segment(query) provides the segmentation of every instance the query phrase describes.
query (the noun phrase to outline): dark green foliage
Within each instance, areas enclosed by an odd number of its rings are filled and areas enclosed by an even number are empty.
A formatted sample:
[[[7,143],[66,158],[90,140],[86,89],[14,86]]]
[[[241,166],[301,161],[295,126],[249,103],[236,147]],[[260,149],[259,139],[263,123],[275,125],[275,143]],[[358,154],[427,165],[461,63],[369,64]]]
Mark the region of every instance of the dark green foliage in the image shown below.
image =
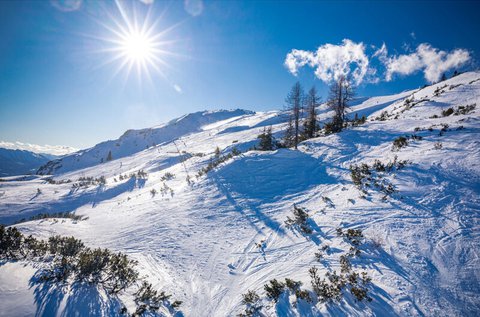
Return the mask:
[[[453,108],[451,107],[447,109],[442,111],[441,114],[444,117],[452,115],[452,114],[456,116],[461,115],[463,115],[471,113],[476,107],[476,103],[474,103],[469,105],[463,106],[458,106],[457,108]],[[433,116],[429,118],[439,118],[439,115],[433,115]]]
[[[309,216],[305,209],[298,207],[294,204],[293,207],[294,208],[293,213],[293,218],[291,218],[287,216],[287,221],[286,219],[285,223],[288,228],[296,229],[303,233],[304,234],[310,234],[313,232],[308,223]]]
[[[209,172],[222,163],[232,158],[241,154],[241,153],[237,148],[233,148],[231,152],[225,155],[221,156],[220,156],[215,160],[211,160],[207,166],[203,168],[197,173],[197,177],[199,177]]]
[[[16,259],[21,257],[21,251],[23,239],[23,235],[14,227],[5,228],[3,225],[0,225],[0,258],[7,258]]]
[[[291,279],[287,278],[286,277],[284,285],[292,292],[299,290],[302,284],[303,283],[299,281],[295,281]]]
[[[366,116],[364,115],[361,117],[358,116],[358,113],[355,113],[354,119],[351,121],[351,125],[355,127],[363,124],[366,122]]]
[[[238,315],[239,317],[256,316],[262,308],[263,306],[261,305],[260,296],[254,291],[250,290],[246,293],[242,295],[242,304],[246,305],[244,313],[242,313]]]
[[[277,302],[280,296],[285,290],[285,284],[276,280],[277,279],[269,280],[269,284],[264,284],[264,289],[268,298],[272,299],[276,302]]]
[[[86,187],[98,185],[105,185],[106,183],[106,178],[103,176],[98,177],[100,178],[88,177],[80,177],[77,181],[77,182],[72,184],[72,188]]]
[[[84,244],[79,240],[73,237],[62,237],[57,235],[49,238],[48,242],[49,248],[50,253],[54,254],[58,254],[62,256],[72,257],[77,255],[84,247]]]
[[[175,300],[174,302],[170,304],[171,308],[176,309],[181,306],[181,305],[183,302],[179,300]]]
[[[107,162],[112,160],[112,155],[111,151],[109,151],[107,156],[106,159]]]
[[[307,117],[304,123],[303,139],[308,139],[314,137],[318,129],[316,110],[316,106],[320,104],[320,99],[317,95],[317,92],[314,86],[309,91],[306,98],[306,107]]]
[[[24,246],[24,252],[26,252],[25,256],[30,257],[40,257],[46,255],[46,254],[49,250],[49,245],[45,241],[36,239],[31,235],[27,236],[29,237],[25,237],[23,242]]]
[[[405,160],[401,161],[395,156],[393,161],[385,164],[378,160],[375,160],[371,167],[367,164],[363,163],[359,165],[351,165],[350,170],[352,181],[358,188],[366,194],[368,188],[374,188],[384,193],[386,197],[396,191],[394,186],[388,179],[384,178],[385,175],[393,171],[402,169],[408,162]]]
[[[442,114],[445,118],[445,116],[449,116],[453,114],[454,112],[453,108],[449,108],[446,110],[442,111]]]
[[[269,151],[274,150],[275,146],[275,143],[272,134],[272,128],[270,127],[268,128],[264,128],[263,132],[257,137],[259,140],[258,148],[257,149],[261,151]]]
[[[295,291],[295,295],[297,299],[297,301],[301,299],[307,302],[308,303],[312,303],[313,301],[311,297],[309,292],[306,290],[301,290],[299,289]]]
[[[365,272],[362,272],[362,277],[356,272],[350,272],[350,268],[344,272],[348,274],[337,275],[335,271],[333,273],[327,272],[324,279],[320,278],[317,268],[313,267],[309,271],[313,289],[321,302],[328,302],[341,300],[345,288],[349,289],[353,296],[359,301],[365,300],[369,301],[373,300],[368,295],[368,290],[367,288],[371,280]]]
[[[36,259],[45,262],[48,266],[40,271],[38,282],[63,282],[71,280],[96,284],[101,286],[110,293],[117,293],[136,283],[138,279],[138,273],[135,268],[136,262],[123,253],[114,253],[107,249],[92,249],[87,247],[79,240],[73,237],[52,236],[47,242],[38,240],[31,236],[25,237],[14,227],[6,228],[0,224],[0,259],[10,260],[15,259]],[[144,282],[136,294],[135,302],[139,305],[134,314],[142,314],[148,310],[158,310],[161,304],[169,305],[172,309],[180,306],[181,301],[167,302],[170,296],[152,289],[151,284]],[[127,314],[126,309],[122,309],[122,314]]]
[[[171,180],[175,178],[175,175],[172,173],[168,172],[166,173],[161,177],[161,181],[166,181]]]
[[[335,301],[339,301],[342,296],[342,291],[343,283],[337,277],[336,273],[333,274],[327,273],[328,280],[321,279],[319,275],[317,267],[312,267],[309,271],[313,290],[317,295],[321,302]]]
[[[66,218],[74,220],[85,220],[89,218],[72,213],[68,212],[60,212],[58,213],[41,213],[31,217],[27,219],[22,219],[16,222],[17,223],[21,223],[21,222],[37,220],[55,218]]]
[[[134,300],[141,310],[146,309],[144,310],[156,311],[160,308],[164,301],[168,300],[172,295],[167,295],[163,292],[159,292],[153,288],[152,284],[143,280],[142,284],[135,294],[135,298]],[[138,312],[138,307],[137,310]]]
[[[348,257],[344,255],[341,255],[339,259],[341,267],[341,273],[348,273],[351,269],[351,265],[350,261]]]
[[[392,151],[397,151],[404,147],[406,147],[408,144],[407,138],[401,136],[397,138],[393,141]]]

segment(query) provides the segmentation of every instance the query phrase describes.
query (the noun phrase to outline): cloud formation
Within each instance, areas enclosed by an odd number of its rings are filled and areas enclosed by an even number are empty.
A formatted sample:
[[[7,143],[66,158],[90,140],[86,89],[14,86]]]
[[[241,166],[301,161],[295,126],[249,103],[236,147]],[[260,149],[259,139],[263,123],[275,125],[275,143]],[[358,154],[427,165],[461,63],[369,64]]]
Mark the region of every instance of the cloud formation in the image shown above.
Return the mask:
[[[421,70],[424,74],[425,79],[430,82],[435,82],[439,80],[444,72],[465,64],[471,59],[470,53],[464,49],[456,49],[450,53],[437,49],[426,43],[422,43],[417,47],[416,51],[410,54],[390,57],[386,57],[384,61],[386,69],[385,79],[388,81],[392,80],[394,74],[409,75]]]
[[[365,52],[365,46],[362,42],[356,43],[348,39],[344,39],[340,45],[329,44],[325,44],[319,47],[316,52],[307,51],[294,49],[288,53],[284,63],[287,68],[292,74],[297,75],[299,68],[307,65],[315,69],[315,76],[327,83],[338,79],[342,76],[351,76],[356,85],[362,83],[369,72],[369,59]]]
[[[287,54],[284,64],[290,73],[296,76],[300,68],[307,66],[312,67],[317,78],[327,83],[337,80],[342,76],[349,76],[357,86],[362,83],[375,83],[381,80],[391,81],[395,74],[407,76],[422,70],[427,81],[432,82],[438,81],[444,72],[463,65],[471,59],[470,53],[464,49],[456,49],[449,53],[433,47],[427,43],[420,44],[414,52],[408,54],[389,56],[385,42],[380,48],[369,46],[375,50],[368,55],[366,46],[363,42],[357,43],[345,38],[340,45],[324,44],[315,51],[309,51],[294,49]],[[386,72],[383,76],[379,75],[379,67]],[[381,65],[372,66],[372,60]]]

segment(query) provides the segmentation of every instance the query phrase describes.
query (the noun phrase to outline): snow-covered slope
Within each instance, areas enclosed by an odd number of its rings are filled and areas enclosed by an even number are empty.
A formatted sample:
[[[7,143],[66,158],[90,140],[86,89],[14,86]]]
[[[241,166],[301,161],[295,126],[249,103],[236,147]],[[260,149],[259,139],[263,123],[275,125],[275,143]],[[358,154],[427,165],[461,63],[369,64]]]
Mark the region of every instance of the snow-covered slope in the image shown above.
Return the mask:
[[[128,130],[119,139],[103,142],[91,148],[79,151],[73,154],[51,162],[43,166],[38,170],[38,174],[42,175],[49,174],[57,174],[92,166],[102,163],[110,159],[109,154],[111,152],[111,158],[121,158],[158,145],[170,142],[184,135],[191,133],[200,131],[203,125],[233,117],[252,113],[253,112],[238,109],[229,111],[216,111],[212,112],[206,111],[189,114],[160,126],[147,129],[137,130]]]
[[[285,114],[276,111],[259,113],[240,111],[200,122],[192,128],[173,128],[171,123],[159,128],[125,133],[116,153],[114,141],[110,141],[62,161],[53,178],[58,184],[47,183],[41,175],[28,180],[10,179],[0,184],[0,223],[12,224],[20,219],[46,212],[72,212],[89,218],[81,221],[45,219],[15,224],[23,233],[46,239],[54,234],[73,235],[92,247],[104,247],[124,252],[138,261],[141,274],[155,286],[183,301],[181,309],[184,316],[234,316],[243,311],[242,294],[254,289],[262,296],[263,316],[477,316],[480,311],[480,260],[478,252],[480,248],[480,125],[480,73],[470,72],[432,86],[391,96],[369,98],[352,107],[352,114],[368,115],[367,123],[338,133],[304,141],[297,150],[249,151],[224,162],[205,175],[196,177],[199,170],[214,160],[216,146],[228,154],[235,146],[244,152],[257,143],[256,136],[270,124],[278,138],[285,128]],[[117,315],[119,299],[130,308],[132,290],[115,297],[89,293],[87,299],[72,289],[51,285],[47,288],[32,283],[30,278],[40,264],[20,261],[0,264],[0,315],[71,315],[84,313],[87,307],[93,315]],[[289,278],[302,281],[304,289],[311,290],[309,268],[316,266],[321,274],[340,270],[339,256],[350,251],[351,244],[337,234],[337,228],[362,230],[367,240],[360,246],[361,256],[351,260],[354,269],[367,272],[373,279],[368,291],[372,302],[357,302],[347,294],[339,303],[294,303],[295,296],[282,296],[277,303],[266,299],[263,287],[269,280]],[[405,168],[379,174],[371,181],[392,185],[396,192],[387,195],[375,185],[363,192],[353,184],[349,169],[350,165],[364,163],[372,166],[375,160],[383,162],[408,160]],[[285,226],[285,220],[292,215],[293,203],[309,211],[313,233],[305,236]],[[90,176],[106,178],[108,184],[79,188],[61,182]],[[128,174],[142,169],[149,174],[147,180],[119,179],[119,175]],[[393,140],[406,135],[407,145],[392,152]],[[325,244],[331,248],[319,263],[314,254]],[[332,114],[322,105],[318,118],[323,123]],[[107,149],[112,151],[113,160],[99,164]],[[454,114],[442,115],[450,107]],[[174,174],[174,178],[165,177],[166,172]]]

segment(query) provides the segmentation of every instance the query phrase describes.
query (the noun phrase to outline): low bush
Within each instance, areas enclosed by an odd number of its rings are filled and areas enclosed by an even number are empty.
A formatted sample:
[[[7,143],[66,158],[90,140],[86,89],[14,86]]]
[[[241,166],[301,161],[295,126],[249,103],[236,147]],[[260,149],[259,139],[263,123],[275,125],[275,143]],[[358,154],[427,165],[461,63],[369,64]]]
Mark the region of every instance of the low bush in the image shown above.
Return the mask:
[[[294,204],[293,207],[293,218],[291,218],[287,216],[287,220],[285,222],[287,228],[295,229],[300,231],[301,233],[306,234],[311,234],[313,231],[308,223],[309,216],[305,209],[298,207]]]

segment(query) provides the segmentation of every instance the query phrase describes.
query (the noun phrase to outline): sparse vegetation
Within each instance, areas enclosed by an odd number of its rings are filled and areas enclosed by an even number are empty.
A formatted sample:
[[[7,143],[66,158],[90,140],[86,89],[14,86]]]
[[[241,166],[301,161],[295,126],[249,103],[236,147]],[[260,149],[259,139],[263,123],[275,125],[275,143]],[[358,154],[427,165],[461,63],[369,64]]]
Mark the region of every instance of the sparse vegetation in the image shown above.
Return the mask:
[[[274,300],[274,302],[277,302],[281,294],[284,292],[285,288],[285,283],[277,281],[276,279],[269,280],[269,284],[265,284],[264,287],[267,297]]]
[[[197,178],[202,176],[206,174],[221,164],[230,159],[241,154],[241,153],[237,148],[233,148],[231,152],[225,155],[216,157],[216,159],[215,160],[211,159],[207,166],[201,169],[197,174]]]
[[[297,207],[294,203],[293,208],[293,218],[291,218],[287,216],[287,221],[286,219],[285,223],[288,228],[299,230],[301,233],[306,234],[311,234],[313,231],[308,223],[309,216],[306,210],[300,207]]]
[[[407,138],[402,136],[401,136],[397,138],[393,141],[392,151],[398,151],[402,148],[407,146],[408,144]]]
[[[166,181],[171,180],[175,178],[175,175],[172,173],[168,172],[166,173],[161,177],[161,181]]]
[[[259,313],[262,308],[260,297],[255,291],[250,290],[246,293],[242,295],[242,304],[246,305],[244,313],[239,314],[238,316],[241,317],[248,317],[255,316]]]
[[[404,160],[398,160],[397,156],[395,156],[393,161],[385,164],[378,160],[375,160],[371,167],[365,163],[350,166],[350,172],[353,183],[364,193],[366,194],[368,188],[375,188],[382,192],[387,196],[395,192],[396,191],[394,185],[387,179],[384,177],[389,173],[404,168],[408,161]]]
[[[41,213],[30,217],[30,218],[26,219],[24,218],[16,222],[16,223],[20,223],[28,221],[40,220],[45,219],[66,218],[71,219],[76,221],[89,219],[88,218],[88,217],[81,216],[74,213],[66,212],[61,212],[57,213]]]
[[[138,281],[139,275],[135,267],[137,262],[128,258],[128,256],[120,252],[115,253],[107,249],[93,249],[85,246],[83,242],[73,237],[66,237],[56,236],[50,237],[48,241],[39,240],[30,235],[26,237],[15,227],[6,228],[0,224],[0,260],[13,260],[26,259],[39,262],[45,267],[38,271],[38,283],[50,282],[55,283],[60,282],[64,283],[85,282],[102,287],[110,294],[115,294],[132,286]],[[163,292],[159,293],[151,288],[151,284],[144,282],[135,295],[135,302],[140,305],[138,310],[157,310],[160,306],[162,300],[164,304],[170,304],[166,301],[170,297]],[[181,302],[176,301],[169,305],[173,308],[178,307]]]

